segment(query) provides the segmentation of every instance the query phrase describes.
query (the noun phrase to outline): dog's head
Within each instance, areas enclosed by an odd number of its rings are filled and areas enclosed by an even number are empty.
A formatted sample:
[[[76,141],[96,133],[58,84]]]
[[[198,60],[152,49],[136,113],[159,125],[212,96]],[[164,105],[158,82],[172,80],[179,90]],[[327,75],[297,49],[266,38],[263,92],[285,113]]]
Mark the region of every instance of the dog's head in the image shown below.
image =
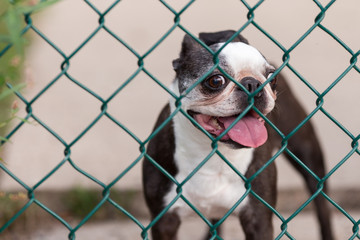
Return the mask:
[[[249,96],[244,90],[229,79],[218,69],[215,69],[199,84],[183,98],[182,107],[207,131],[211,134],[216,137],[223,133],[249,105]],[[267,61],[258,50],[248,44],[247,40],[239,34],[232,42],[225,46],[218,56],[219,62],[219,66],[233,79],[242,85],[248,92],[253,93],[271,76],[275,70]],[[213,56],[190,36],[186,35],[183,40],[180,58],[173,61],[173,66],[176,73],[175,85],[177,84],[180,94],[184,92],[204,75],[208,73],[214,65]],[[236,147],[257,147],[265,143],[267,139],[267,131],[264,125],[264,120],[252,109],[231,128],[221,141]],[[262,113],[266,115],[274,108],[276,96],[275,88],[276,82],[275,80],[264,86],[254,97],[254,106]],[[232,31],[223,31],[214,33],[201,33],[198,37],[215,52],[236,32]]]

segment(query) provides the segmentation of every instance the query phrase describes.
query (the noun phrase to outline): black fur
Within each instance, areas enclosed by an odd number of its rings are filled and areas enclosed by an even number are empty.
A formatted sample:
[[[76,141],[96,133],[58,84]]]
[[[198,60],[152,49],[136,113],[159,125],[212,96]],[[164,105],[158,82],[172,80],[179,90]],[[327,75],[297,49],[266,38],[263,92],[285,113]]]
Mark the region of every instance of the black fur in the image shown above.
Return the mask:
[[[322,152],[311,122],[309,122],[288,141],[288,148],[316,174],[321,178],[325,175],[325,166]],[[268,208],[252,195],[250,193],[248,205],[242,209],[239,217],[245,233],[247,240],[263,240],[272,239],[273,235],[272,218],[273,214]],[[283,77],[278,75],[278,91],[282,93],[277,98],[277,110],[267,115],[270,119],[285,135],[292,131],[307,115],[290,90]],[[145,157],[143,164],[143,182],[145,198],[153,220],[163,210],[164,206],[163,198],[174,183]],[[177,77],[185,79],[190,73],[192,78],[200,78],[196,74],[204,71],[199,71],[199,64],[202,68],[209,69],[212,56],[189,36],[185,36],[179,59],[174,60],[173,64]],[[178,171],[174,161],[174,155],[175,149],[173,124],[171,120],[149,143],[146,153],[172,176],[176,175]],[[250,183],[252,190],[273,207],[276,203],[276,171],[275,164],[271,164]],[[260,169],[271,157],[272,149],[280,147],[281,139],[276,132],[268,127],[269,139],[264,145],[255,150],[254,157],[245,175],[247,179]],[[181,222],[179,216],[173,212],[167,212],[152,228],[153,240],[175,240],[178,228]],[[327,201],[320,195],[314,200],[319,221],[323,240],[332,240],[333,236],[331,227],[330,214]],[[229,30],[215,33],[200,33],[200,39],[211,48],[213,44],[226,41],[236,33]],[[314,193],[317,188],[317,182],[289,156],[285,156],[303,177],[310,193]],[[170,114],[170,109],[168,104],[161,112],[154,129],[158,127]],[[179,81],[180,93],[188,87],[186,81]],[[248,42],[243,36],[237,35],[233,41]],[[197,61],[196,65],[192,64],[189,59]],[[218,220],[212,219],[213,224]],[[221,66],[227,71],[226,66]]]
[[[172,183],[168,177],[164,174],[147,159],[145,158],[143,165],[143,182],[145,197],[147,204],[153,206],[150,209],[152,217],[154,218],[160,213],[164,206],[162,206],[163,198],[164,193],[168,192]],[[153,159],[172,176],[176,175],[178,171],[173,158],[175,150],[174,135],[172,121],[171,121],[149,142],[147,154]],[[155,125],[154,130],[158,128],[167,118],[170,114],[170,108],[167,104],[163,109]],[[161,143],[163,144],[156,144]]]
[[[309,120],[288,142],[288,149],[293,153],[321,179],[325,176],[325,164],[322,151],[312,123]],[[285,135],[289,134],[292,130],[306,118],[307,114],[303,108],[297,100],[282,75],[278,75],[278,83],[277,90],[282,93],[278,96],[277,103],[277,111],[273,111],[270,115],[270,119]],[[328,205],[328,201],[321,195],[320,195],[314,199],[315,208],[321,231],[322,240],[330,240],[334,239],[331,224],[331,213]],[[300,173],[304,180],[310,194],[314,194],[317,190],[317,186],[318,182],[303,168],[298,164],[290,156],[286,155],[287,158],[294,168]],[[279,148],[281,140],[278,134],[273,130],[269,128],[269,134],[271,134],[271,141]],[[324,192],[327,192],[327,187],[324,183]]]

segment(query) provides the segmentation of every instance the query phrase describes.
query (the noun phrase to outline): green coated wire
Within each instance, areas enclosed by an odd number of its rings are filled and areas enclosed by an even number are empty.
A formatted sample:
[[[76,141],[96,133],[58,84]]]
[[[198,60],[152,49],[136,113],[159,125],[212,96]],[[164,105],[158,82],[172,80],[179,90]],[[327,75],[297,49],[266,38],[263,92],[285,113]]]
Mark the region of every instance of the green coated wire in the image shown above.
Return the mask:
[[[314,19],[314,23],[287,49],[265,29],[256,22],[256,11],[265,1],[261,0],[252,6],[245,0],[240,1],[247,9],[247,20],[236,32],[218,51],[214,52],[191,32],[181,24],[181,15],[191,7],[195,0],[191,0],[178,12],[172,8],[170,4],[163,0],[159,2],[174,15],[174,23],[145,53],[141,55],[128,43],[110,29],[106,24],[106,15],[122,2],[116,0],[102,12],[91,1],[83,0],[99,17],[99,24],[70,54],[66,54],[34,25],[30,13],[24,16],[25,26],[21,34],[31,31],[37,35],[63,58],[58,74],[51,80],[31,99],[27,99],[19,92],[14,90],[15,94],[26,106],[26,115],[23,119],[35,121],[63,145],[64,149],[64,158],[58,162],[56,166],[31,187],[27,185],[0,161],[0,169],[18,183],[28,194],[28,202],[8,221],[0,229],[0,233],[6,229],[32,205],[36,204],[52,216],[69,230],[68,239],[76,239],[76,232],[107,202],[134,222],[142,231],[140,237],[147,240],[149,231],[160,218],[179,200],[184,201],[208,226],[212,235],[211,239],[222,239],[218,234],[217,229],[250,194],[271,210],[281,222],[281,232],[275,239],[281,239],[285,236],[290,239],[295,239],[288,231],[288,226],[295,217],[319,195],[323,196],[341,213],[346,216],[353,225],[353,233],[348,239],[360,239],[359,230],[359,221],[356,220],[323,191],[324,183],[354,154],[360,155],[359,144],[360,134],[351,132],[325,109],[324,104],[328,93],[353,69],[360,74],[360,69],[356,64],[360,54],[360,50],[354,51],[334,33],[322,23],[329,8],[333,6],[336,0],[331,1],[325,5],[316,0],[312,0],[320,11]],[[218,142],[230,129],[225,130],[221,135],[215,138],[199,125],[187,112],[182,109],[182,101],[192,90],[212,73],[216,68],[248,94],[248,107],[230,126],[234,126],[248,111],[252,110],[258,113],[265,121],[282,139],[282,144],[280,148],[254,175],[247,178],[234,167],[218,149]],[[77,54],[98,34],[101,28],[136,57],[138,67],[109,97],[104,99],[98,94],[70,74],[71,62],[73,57]],[[98,123],[103,118],[108,118],[117,126],[134,139],[139,145],[139,155],[107,185],[75,164],[71,157],[71,148],[82,139],[84,135]],[[189,35],[213,56],[213,67],[184,92],[179,97],[174,93],[155,77],[156,76],[145,67],[146,58],[173,33],[177,28]],[[271,78],[266,81],[258,90],[251,94],[241,85],[229,76],[219,65],[218,57],[222,50],[239,34],[249,26],[253,26],[276,45],[283,53],[282,63]],[[165,121],[143,141],[122,123],[108,112],[108,104],[141,72],[145,74],[170,96],[175,99],[175,109]],[[212,150],[193,170],[183,181],[179,182],[146,153],[146,145],[154,137],[168,124],[172,121],[176,114],[181,114],[198,127],[211,141]],[[111,189],[118,182],[130,171],[141,162],[144,157],[177,186],[177,193],[174,198],[153,221],[145,225],[111,198]],[[243,180],[246,191],[243,195],[219,221],[213,224],[182,194],[182,188],[214,154],[218,156]],[[65,141],[58,133],[47,125],[32,109],[32,105],[63,77],[93,97],[101,104],[98,115],[70,142]],[[254,106],[254,97],[268,83],[284,68],[291,70],[299,80],[307,86],[317,97],[314,109],[309,115],[288,134],[284,135],[275,125]],[[285,218],[273,207],[252,190],[251,183],[256,177],[278,158],[283,152],[291,156],[298,165],[306,170],[318,183],[317,189],[290,217]],[[329,119],[348,136],[351,149],[345,157],[322,178],[313,173],[310,169],[287,148],[288,142],[297,131],[301,128],[315,115],[321,113]],[[36,190],[65,164],[69,164],[75,170],[89,179],[103,189],[101,201],[74,227],[36,198]],[[349,66],[321,93],[292,66],[290,59],[292,51],[298,47],[315,29],[321,29],[332,38],[350,54]],[[24,122],[21,122],[12,129],[5,139],[9,139],[24,126]],[[0,51],[0,58],[13,46],[9,44]],[[4,145],[7,141],[1,141],[0,145]],[[8,83],[8,88],[13,89],[12,85]]]

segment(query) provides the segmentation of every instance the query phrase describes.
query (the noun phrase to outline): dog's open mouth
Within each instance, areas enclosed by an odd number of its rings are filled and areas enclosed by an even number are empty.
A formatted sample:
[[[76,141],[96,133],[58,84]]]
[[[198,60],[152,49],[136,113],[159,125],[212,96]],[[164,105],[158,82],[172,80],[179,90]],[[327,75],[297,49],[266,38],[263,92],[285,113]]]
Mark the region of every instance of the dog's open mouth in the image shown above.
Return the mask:
[[[226,141],[231,140],[246,147],[250,147],[254,148],[263,145],[266,141],[268,137],[267,131],[265,126],[264,121],[255,111],[252,110],[244,116],[221,138],[221,141]],[[222,117],[216,117],[194,112],[189,110],[189,114],[207,131],[211,134],[216,137],[222,133],[235,121],[238,116]]]

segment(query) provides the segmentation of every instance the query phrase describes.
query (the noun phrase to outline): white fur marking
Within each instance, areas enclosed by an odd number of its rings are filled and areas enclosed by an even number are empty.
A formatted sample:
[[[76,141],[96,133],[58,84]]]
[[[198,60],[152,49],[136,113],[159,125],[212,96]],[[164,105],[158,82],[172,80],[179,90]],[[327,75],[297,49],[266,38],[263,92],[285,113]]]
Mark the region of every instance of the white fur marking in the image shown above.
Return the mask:
[[[236,42],[226,45],[220,54],[225,57],[226,61],[231,67],[235,73],[239,73],[243,70],[251,71],[256,76],[263,76],[263,72],[269,65],[267,61],[257,49],[247,44],[240,42]],[[264,90],[268,97],[267,105],[265,110],[265,114],[269,113],[273,109],[275,105],[275,100],[272,96],[273,94],[271,89],[269,85],[265,85]],[[263,79],[257,79],[263,82],[267,79],[264,76]],[[224,43],[219,43],[219,49],[223,44]]]
[[[246,69],[253,71],[255,73],[260,71],[258,70],[263,70],[267,63],[267,62],[261,54],[257,49],[251,46],[241,42],[234,42],[236,43],[231,43],[225,46],[225,48],[221,51],[220,55],[223,55],[231,66],[235,73],[238,73],[243,70]],[[219,49],[223,44],[224,43],[219,43]]]
[[[208,218],[222,218],[232,206],[242,197],[245,192],[244,182],[216,153],[208,161],[182,188],[182,194],[203,214]],[[176,145],[176,150],[174,159],[179,171],[175,178],[181,183],[206,157],[212,151],[210,139],[193,126],[191,122],[179,112],[174,118],[174,130]],[[252,159],[254,149],[232,149],[224,144],[219,143],[219,150],[236,169],[243,174],[245,174]],[[194,212],[181,198],[172,206],[171,211],[174,210],[182,217],[194,214]],[[165,197],[165,205],[169,204],[177,195],[176,190],[177,186],[173,185],[170,191]],[[234,212],[239,213],[240,208],[246,204],[247,197]],[[170,105],[173,112],[174,109],[174,100],[170,100]],[[172,90],[177,91],[177,83],[175,80]]]

